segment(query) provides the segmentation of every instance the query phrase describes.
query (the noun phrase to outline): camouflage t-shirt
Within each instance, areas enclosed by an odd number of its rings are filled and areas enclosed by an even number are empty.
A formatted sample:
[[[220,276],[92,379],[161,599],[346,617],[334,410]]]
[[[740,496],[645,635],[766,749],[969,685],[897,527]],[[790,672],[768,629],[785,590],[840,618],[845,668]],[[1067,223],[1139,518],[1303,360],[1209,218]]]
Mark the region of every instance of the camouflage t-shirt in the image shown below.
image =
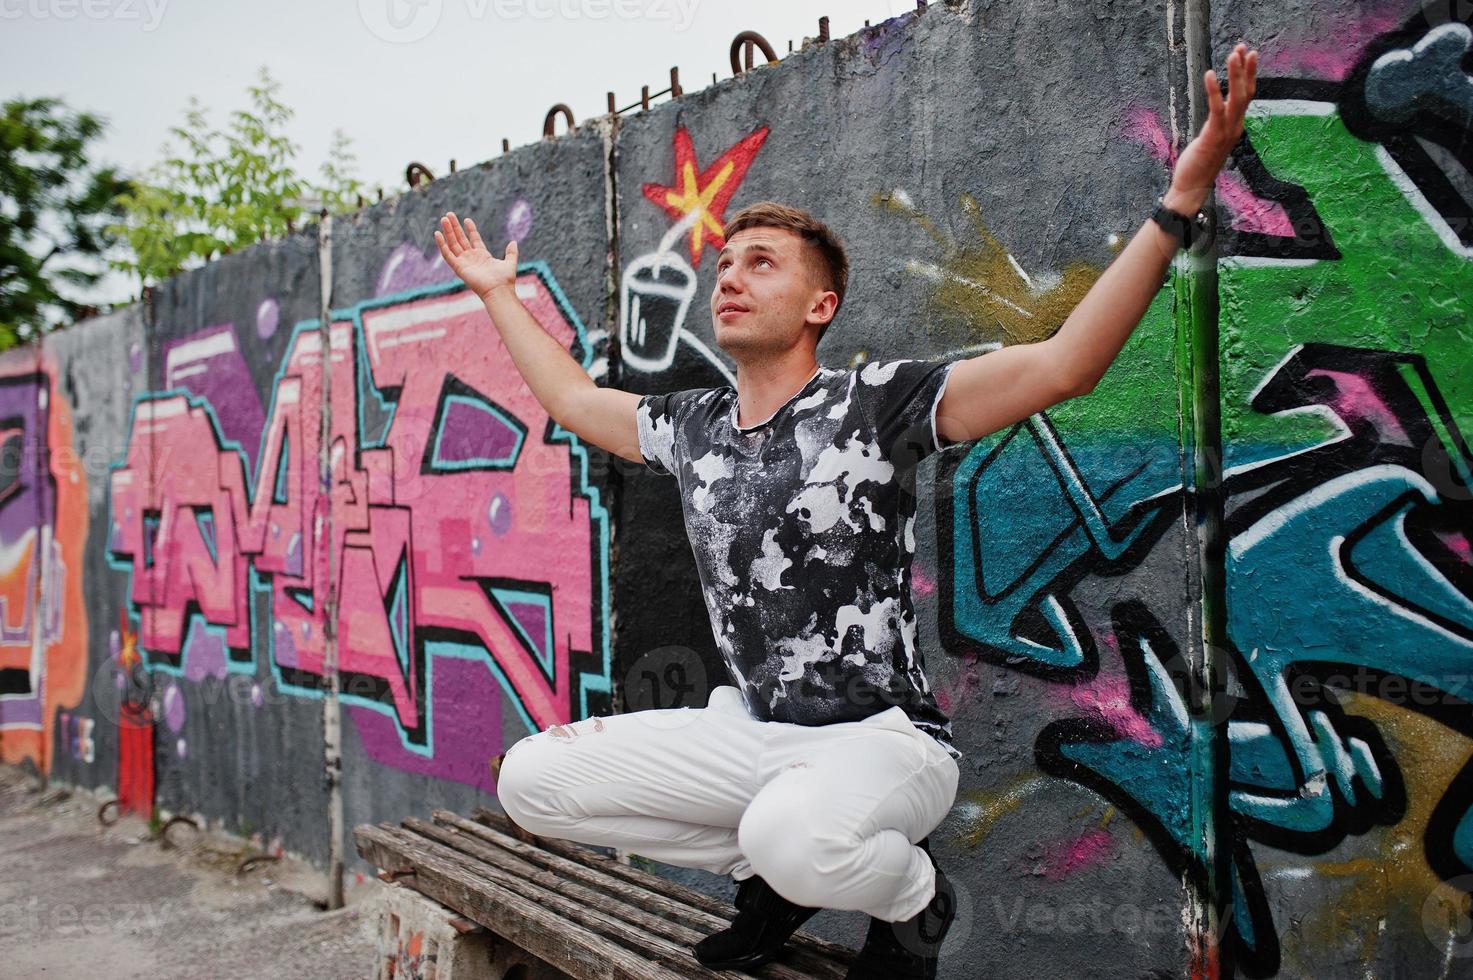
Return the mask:
[[[637,406],[638,439],[645,462],[656,473],[675,476],[717,646],[753,718],[812,725],[861,720],[898,704],[917,728],[935,737],[958,762],[949,719],[934,700],[917,644],[909,574],[915,549],[914,464],[945,445],[936,430],[936,411],[954,362],[904,360],[870,363],[848,371],[820,366],[808,382],[767,420],[740,428],[737,393],[730,385],[646,395]]]

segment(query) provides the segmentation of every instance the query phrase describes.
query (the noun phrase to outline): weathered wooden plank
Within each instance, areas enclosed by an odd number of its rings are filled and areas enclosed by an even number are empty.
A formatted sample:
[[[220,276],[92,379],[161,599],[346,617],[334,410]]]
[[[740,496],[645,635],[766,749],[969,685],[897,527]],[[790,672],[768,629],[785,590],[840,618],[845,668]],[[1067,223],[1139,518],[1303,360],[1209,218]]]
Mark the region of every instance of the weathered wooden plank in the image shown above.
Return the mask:
[[[483,925],[554,967],[580,980],[678,980],[684,973],[676,973],[601,936],[584,932],[555,912],[469,872],[453,862],[446,861],[389,827],[360,826],[353,832],[358,854],[381,868],[398,869],[413,865],[416,874],[404,880],[423,894]]]
[[[676,942],[694,943],[707,934],[688,925],[658,916],[643,907],[640,895],[629,885],[626,891],[609,891],[591,886],[584,881],[525,860],[456,827],[428,822],[418,818],[408,818],[401,823],[403,827],[483,862],[506,874],[509,878],[529,882],[539,887],[556,891],[572,899],[597,908]],[[597,874],[591,869],[585,869],[589,875]]]
[[[730,905],[710,896],[638,868],[620,863],[616,860],[577,843],[555,838],[537,837],[538,845],[549,851],[617,876],[651,891],[667,895],[692,907],[729,920],[731,916]],[[512,822],[505,815],[479,806],[473,812],[474,819],[509,836],[514,835]]]
[[[489,847],[490,852],[467,846],[467,852],[495,864],[492,853],[500,848],[526,858],[525,864],[533,864],[564,879],[572,879],[607,892],[613,897],[607,911],[622,916],[621,907],[632,906],[654,912],[695,932],[694,939],[684,933],[670,937],[691,944],[729,925],[730,914],[718,916],[695,909],[666,895],[605,875],[603,870],[564,858],[480,823],[462,818],[449,811],[438,810],[433,815],[436,823],[474,837]],[[787,965],[815,977],[842,980],[855,951],[836,945],[837,956],[822,948],[826,941],[802,933],[794,934],[782,956]],[[460,848],[459,844],[441,839],[450,846]],[[409,826],[419,823],[410,819],[404,825]]]
[[[729,921],[734,913],[731,905],[678,883],[632,866],[621,864],[616,860],[577,843],[554,838],[536,837],[538,845],[543,849],[621,878],[655,893],[665,895],[691,907]],[[848,965],[856,956],[855,950],[799,931],[792,938],[789,945],[807,950],[826,959]],[[514,840],[513,824],[506,815],[483,807],[473,809],[473,819]]]
[[[434,822],[474,836],[488,844],[516,855],[530,863],[557,873],[565,878],[576,880],[692,928],[709,930],[725,928],[730,922],[732,910],[728,908],[721,916],[694,907],[662,892],[657,892],[609,874],[603,867],[594,867],[565,857],[501,832],[492,827],[459,816],[449,811],[437,810],[433,812]]]
[[[747,975],[733,971],[712,971],[700,965],[690,949],[585,904],[524,880],[432,840],[418,836],[412,831],[398,830],[398,839],[406,851],[405,856],[417,870],[427,858],[459,867],[465,874],[523,898],[527,902],[558,914],[565,922],[563,929],[569,932],[601,934],[608,940],[621,944],[628,951],[643,954],[651,965],[658,963],[680,971],[682,976],[706,980],[744,980]],[[471,910],[455,908],[463,914],[480,921]],[[499,932],[498,922],[490,921],[482,923]]]

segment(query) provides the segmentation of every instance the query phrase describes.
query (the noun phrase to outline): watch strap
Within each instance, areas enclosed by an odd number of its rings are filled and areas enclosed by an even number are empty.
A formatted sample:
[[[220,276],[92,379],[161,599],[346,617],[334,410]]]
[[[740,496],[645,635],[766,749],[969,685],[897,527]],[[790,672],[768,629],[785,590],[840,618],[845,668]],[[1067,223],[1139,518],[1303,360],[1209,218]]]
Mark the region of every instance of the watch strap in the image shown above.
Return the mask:
[[[1164,230],[1178,239],[1182,247],[1190,249],[1205,229],[1205,215],[1200,211],[1192,218],[1171,209],[1165,205],[1164,198],[1158,198],[1156,208],[1151,217]]]

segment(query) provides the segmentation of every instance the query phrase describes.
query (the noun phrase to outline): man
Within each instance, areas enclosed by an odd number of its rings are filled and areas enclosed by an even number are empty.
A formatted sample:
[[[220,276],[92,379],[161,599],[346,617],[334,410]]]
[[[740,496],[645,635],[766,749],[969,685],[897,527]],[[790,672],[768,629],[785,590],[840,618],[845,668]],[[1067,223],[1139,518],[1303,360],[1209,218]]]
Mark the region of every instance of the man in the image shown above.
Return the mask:
[[[908,484],[916,462],[931,452],[994,432],[1094,388],[1146,310],[1241,130],[1256,78],[1257,53],[1240,44],[1229,56],[1226,99],[1211,70],[1204,75],[1210,118],[1178,160],[1168,194],[1053,337],[951,362],[897,360],[841,370],[819,366],[814,352],[847,291],[848,259],[834,232],[805,212],[766,201],[743,210],[727,225],[710,306],[716,343],[737,365],[737,385],[644,396],[599,386],[524,310],[515,295],[516,242],[499,261],[487,251],[473,224],[446,214],[435,237],[450,268],[481,297],[528,386],[556,422],[592,444],[676,478],[717,646],[736,683],[715,688],[706,708],[644,711],[556,726],[518,741],[504,757],[497,793],[509,816],[533,833],[628,849],[665,862],[733,875],[739,882],[733,926],[697,943],[694,954],[708,968],[751,969],[776,956],[789,935],[821,907],[866,911],[872,922],[849,978],[935,977],[937,954],[954,914],[954,891],[930,855],[928,837],[954,802],[961,755],[924,676],[909,589],[915,501]]]

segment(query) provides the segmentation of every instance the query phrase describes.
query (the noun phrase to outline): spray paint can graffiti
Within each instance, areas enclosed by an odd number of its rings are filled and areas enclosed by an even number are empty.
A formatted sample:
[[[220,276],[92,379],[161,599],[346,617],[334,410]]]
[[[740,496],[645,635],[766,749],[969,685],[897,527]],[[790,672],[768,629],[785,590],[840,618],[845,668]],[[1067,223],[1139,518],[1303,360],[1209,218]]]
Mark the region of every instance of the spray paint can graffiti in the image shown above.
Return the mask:
[[[696,290],[696,274],[687,261],[672,249],[693,224],[700,212],[693,212],[668,231],[656,252],[636,259],[627,266],[622,280],[620,297],[622,348],[625,361],[637,370],[658,371],[668,368],[674,360],[678,338]]]

